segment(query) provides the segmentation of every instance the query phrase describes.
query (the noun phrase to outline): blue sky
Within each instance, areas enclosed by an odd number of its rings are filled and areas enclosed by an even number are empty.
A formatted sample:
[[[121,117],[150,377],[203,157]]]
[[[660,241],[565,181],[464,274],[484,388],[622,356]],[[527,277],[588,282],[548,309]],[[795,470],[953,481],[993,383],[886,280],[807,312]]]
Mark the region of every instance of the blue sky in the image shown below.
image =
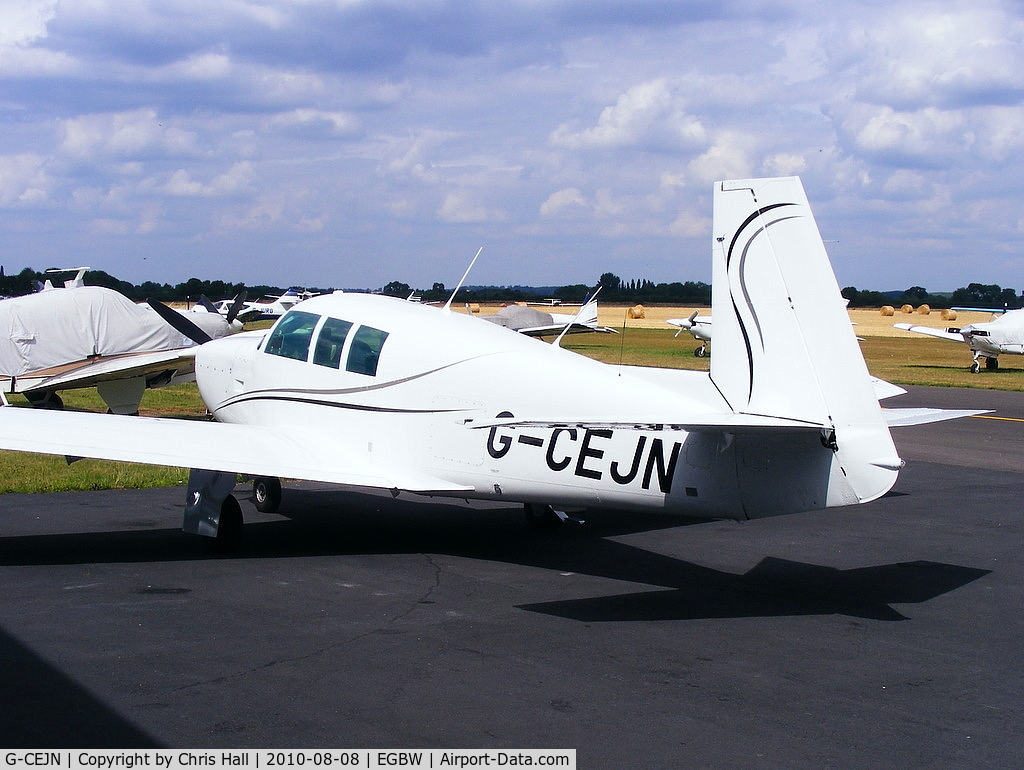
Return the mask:
[[[716,179],[801,175],[841,285],[884,290],[919,285],[942,292],[976,281],[1023,289],[1024,5],[1012,2],[804,2],[625,0],[218,0],[0,0],[0,263],[8,270],[86,264],[131,281],[179,282],[194,277],[256,283],[377,288],[394,279],[427,289],[435,280],[453,287],[478,247],[485,247],[470,283],[552,285],[595,282],[603,272],[658,281],[710,280],[711,186]]]

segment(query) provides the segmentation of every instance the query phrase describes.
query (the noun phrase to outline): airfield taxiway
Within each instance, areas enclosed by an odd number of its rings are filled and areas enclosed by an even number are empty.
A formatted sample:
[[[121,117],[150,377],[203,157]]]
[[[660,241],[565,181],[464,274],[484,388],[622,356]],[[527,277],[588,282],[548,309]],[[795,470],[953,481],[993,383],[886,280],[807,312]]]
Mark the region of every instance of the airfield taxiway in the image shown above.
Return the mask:
[[[1019,765],[1024,753],[1024,545],[1021,504],[1024,494],[1024,393],[916,388],[891,404],[990,408],[992,416],[899,430],[895,440],[908,465],[891,494],[869,505],[748,522],[685,522],[661,516],[592,513],[585,524],[544,536],[528,531],[516,506],[410,499],[309,485],[288,486],[282,515],[261,515],[243,501],[249,525],[241,552],[221,557],[180,531],[182,489],[4,496],[0,501],[0,692],[4,693],[0,740],[4,747],[158,747],[577,748],[579,767],[758,766],[987,767]]]

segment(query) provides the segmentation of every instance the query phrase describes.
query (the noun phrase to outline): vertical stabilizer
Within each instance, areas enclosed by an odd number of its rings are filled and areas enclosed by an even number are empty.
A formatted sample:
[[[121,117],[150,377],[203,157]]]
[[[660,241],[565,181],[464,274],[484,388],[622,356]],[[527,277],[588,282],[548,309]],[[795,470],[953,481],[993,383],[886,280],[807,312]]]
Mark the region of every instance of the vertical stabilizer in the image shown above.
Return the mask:
[[[712,297],[715,347],[711,363],[711,378],[735,412],[802,420],[823,426],[822,442],[833,449],[841,474],[851,488],[844,493],[839,482],[828,496],[854,497],[831,504],[869,500],[890,489],[900,463],[879,406],[843,300],[799,178],[720,181],[714,190],[713,273]]]

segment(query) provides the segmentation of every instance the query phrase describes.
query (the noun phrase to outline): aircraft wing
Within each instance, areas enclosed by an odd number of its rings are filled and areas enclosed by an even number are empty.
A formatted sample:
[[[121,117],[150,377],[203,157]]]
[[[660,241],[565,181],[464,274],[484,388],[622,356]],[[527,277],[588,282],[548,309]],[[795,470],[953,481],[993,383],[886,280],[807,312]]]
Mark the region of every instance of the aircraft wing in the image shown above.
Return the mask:
[[[309,431],[289,431],[276,428],[192,420],[113,415],[85,412],[63,412],[8,406],[0,408],[0,449],[200,469],[258,476],[273,476],[423,493],[473,490],[411,469],[386,468],[338,443],[314,438]]]
[[[931,327],[918,325],[906,324],[894,324],[895,329],[896,328],[952,341],[960,342],[964,342],[964,336],[958,332],[952,332],[948,329],[942,329]]]
[[[546,335],[559,334],[564,331],[568,334],[585,333],[618,333],[617,330],[607,327],[602,327],[579,323],[571,323],[566,331],[566,323],[552,325],[523,328],[517,329],[518,333],[530,336],[538,337]]]
[[[57,390],[90,387],[105,381],[125,379],[173,371],[175,378],[179,379],[194,374],[195,347],[163,351],[132,353],[109,356],[98,356],[82,361],[27,373],[13,378],[3,378],[4,390],[10,392],[23,392],[48,389]]]

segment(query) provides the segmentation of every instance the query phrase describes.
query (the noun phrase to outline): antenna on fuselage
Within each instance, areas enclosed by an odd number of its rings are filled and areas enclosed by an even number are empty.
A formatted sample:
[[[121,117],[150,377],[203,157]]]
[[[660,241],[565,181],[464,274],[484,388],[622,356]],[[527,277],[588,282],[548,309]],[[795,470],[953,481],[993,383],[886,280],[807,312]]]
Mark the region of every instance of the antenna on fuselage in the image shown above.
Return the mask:
[[[481,252],[483,247],[480,247],[473,259],[460,280],[458,284],[443,308],[444,310],[449,311],[457,293],[461,289],[463,284]]]

